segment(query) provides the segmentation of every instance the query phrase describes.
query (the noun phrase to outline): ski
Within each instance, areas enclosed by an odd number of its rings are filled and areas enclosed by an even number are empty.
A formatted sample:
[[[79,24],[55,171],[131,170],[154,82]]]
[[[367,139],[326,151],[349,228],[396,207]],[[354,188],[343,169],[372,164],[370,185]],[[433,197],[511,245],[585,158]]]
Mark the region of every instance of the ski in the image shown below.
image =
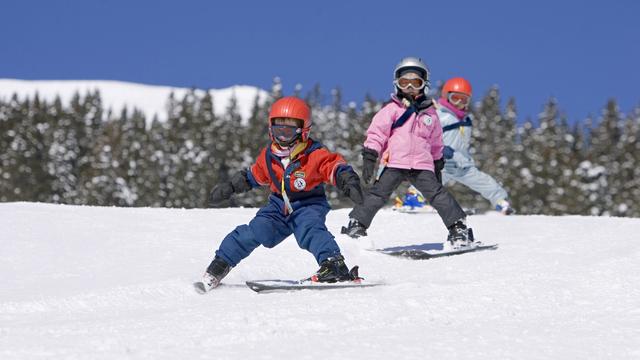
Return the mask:
[[[454,249],[445,249],[443,243],[427,243],[423,244],[377,249],[375,251],[392,256],[400,257],[417,260],[423,260],[469,253],[486,250],[495,250],[498,248],[498,244],[487,245],[480,243],[476,243],[471,246]]]
[[[245,284],[236,284],[222,283],[220,284],[215,288],[209,291],[206,291],[204,285],[201,281],[198,281],[193,283],[193,287],[195,291],[199,294],[203,295],[212,292],[214,292],[222,288],[245,288]]]
[[[331,290],[349,288],[364,288],[383,285],[379,283],[365,283],[352,281],[332,283],[319,283],[306,280],[280,280],[274,279],[272,280],[257,280],[247,281],[246,285],[252,290],[259,293],[264,292],[280,292],[287,291],[310,290]]]

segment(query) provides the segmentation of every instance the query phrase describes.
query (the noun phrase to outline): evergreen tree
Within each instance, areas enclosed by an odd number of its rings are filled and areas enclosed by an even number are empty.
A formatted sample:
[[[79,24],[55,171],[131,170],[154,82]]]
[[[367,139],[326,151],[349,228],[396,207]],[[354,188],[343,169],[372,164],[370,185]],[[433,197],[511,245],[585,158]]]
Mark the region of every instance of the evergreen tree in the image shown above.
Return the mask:
[[[49,106],[48,114],[49,122],[52,128],[49,134],[51,136],[46,141],[48,148],[48,160],[47,167],[48,173],[52,175],[51,190],[51,201],[55,203],[62,203],[71,204],[75,203],[78,196],[78,184],[77,169],[80,152],[78,140],[78,130],[84,127],[84,124],[78,124],[74,123],[75,118],[69,115],[64,110],[60,100],[57,96],[52,106]],[[73,98],[80,98],[77,92]]]
[[[517,196],[518,189],[513,182],[519,175],[521,161],[521,157],[517,150],[518,135],[517,126],[517,106],[514,98],[510,98],[508,101],[500,123],[498,125],[502,139],[496,143],[496,147],[495,156],[499,155],[498,159],[494,158],[493,163],[497,165],[492,171],[497,180],[502,183],[509,196],[509,201],[513,202],[513,198]]]
[[[195,128],[199,133],[196,142],[199,149],[198,164],[196,171],[196,178],[194,182],[198,189],[194,189],[196,200],[194,205],[198,207],[206,207],[208,194],[215,184],[216,178],[216,158],[214,158],[216,138],[215,128],[217,120],[214,110],[213,99],[209,91],[206,91],[201,99],[199,99],[195,117],[197,126]]]
[[[621,216],[640,216],[640,207],[638,204],[640,201],[640,171],[638,166],[639,160],[640,146],[637,140],[640,133],[640,125],[639,118],[629,115],[624,122],[619,141],[613,145],[616,154],[614,162],[613,172],[610,177],[610,186],[615,190],[612,194],[612,198],[613,206],[610,211],[612,215]]]
[[[320,115],[314,115],[314,120],[317,125],[314,126],[319,133],[320,137],[316,139],[325,145],[330,151],[344,154],[349,144],[348,138],[349,132],[349,125],[347,121],[346,115],[342,108],[342,94],[340,88],[336,88],[331,91],[332,97],[332,101],[331,105],[319,111]],[[327,193],[331,206],[338,206],[343,204],[347,204],[347,200],[341,198],[338,189],[332,186],[327,186]]]
[[[12,170],[13,175],[13,190],[16,200],[27,201],[37,201],[46,202],[51,201],[51,186],[53,179],[53,175],[48,173],[47,165],[49,161],[48,147],[46,141],[51,129],[47,112],[47,103],[40,100],[39,95],[36,93],[33,101],[25,100],[23,104],[23,115],[18,125],[16,133],[11,145],[15,152],[15,166]]]
[[[218,134],[220,138],[221,146],[218,150],[220,155],[221,163],[219,170],[219,181],[228,181],[233,174],[249,166],[254,160],[248,150],[241,147],[242,142],[241,139],[247,136],[247,128],[243,123],[242,118],[238,111],[237,99],[234,94],[230,99],[224,118],[222,125],[218,130]],[[231,206],[237,206],[241,205],[243,206],[254,205],[254,202],[250,196],[234,196],[231,200]]]
[[[168,140],[169,152],[169,167],[168,180],[167,204],[172,207],[183,207],[188,208],[196,206],[200,199],[197,199],[198,194],[193,193],[192,181],[194,176],[192,168],[199,149],[195,149],[195,144],[193,138],[193,134],[190,130],[194,122],[197,98],[194,90],[192,89],[185,95],[176,108],[170,112],[170,116],[168,120],[169,126]]]
[[[591,132],[591,145],[588,152],[588,159],[591,163],[594,169],[603,169],[597,172],[598,176],[596,182],[592,182],[592,197],[596,194],[597,198],[590,213],[594,215],[610,215],[615,206],[614,197],[619,197],[618,191],[620,184],[615,177],[620,170],[619,159],[623,156],[620,144],[621,135],[621,116],[617,104],[613,99],[607,102],[602,116],[597,125]],[[598,187],[594,189],[595,185]]]
[[[313,137],[320,141],[331,150],[336,151],[341,134],[340,130],[341,102],[341,95],[338,89],[332,90],[333,102],[331,106],[323,107],[322,104],[312,100],[309,102],[314,105],[312,109],[313,121]]]
[[[97,140],[101,133],[104,122],[104,114],[100,92],[96,90],[87,94],[84,98],[74,96],[70,103],[70,108],[66,111],[66,115],[70,118],[76,133],[78,146],[78,154],[76,163],[73,171],[77,179],[77,187],[76,191],[77,195],[73,203],[76,204],[87,204],[90,197],[94,196],[89,193],[94,190],[92,181],[96,174],[95,164],[96,160],[94,156],[97,152],[96,145]]]
[[[366,132],[375,114],[382,108],[383,104],[375,100],[371,95],[367,94],[361,108],[362,108],[357,117],[357,120],[349,130],[350,148],[351,150],[346,159],[356,170],[358,174],[362,174],[362,169],[363,161],[361,156],[365,139],[366,139]]]
[[[241,137],[241,147],[244,153],[243,158],[242,168],[247,168],[255,162],[262,148],[269,144],[268,121],[269,110],[272,103],[271,99],[261,99],[258,93],[256,94],[249,119],[242,132],[245,135]],[[249,193],[245,194],[236,195],[234,199],[235,203],[245,206],[259,206],[265,202],[270,192],[266,187],[260,190],[255,190]]]
[[[621,144],[620,170],[618,174],[620,190],[614,200],[617,206],[614,210],[614,215],[640,217],[640,118],[640,107],[636,107],[632,113],[627,118],[625,122],[623,134],[620,140]]]
[[[271,103],[265,104],[265,99],[260,98],[259,94],[256,94],[253,103],[250,117],[249,117],[246,125],[245,134],[241,139],[241,147],[245,150],[248,157],[251,158],[256,157],[261,149],[269,142],[268,127],[268,116]]]
[[[149,155],[148,138],[146,130],[146,120],[145,116],[141,111],[134,109],[130,117],[124,117],[122,125],[122,134],[120,142],[120,149],[118,157],[118,161],[121,165],[120,176],[126,184],[127,193],[128,197],[122,200],[129,206],[141,205],[140,196],[142,193],[147,192],[149,187],[154,187],[149,182],[147,178],[141,175],[146,173],[145,169]]]
[[[526,214],[534,213],[534,209],[543,208],[543,201],[534,191],[536,184],[534,174],[539,169],[537,164],[541,162],[540,156],[534,147],[535,141],[534,132],[535,128],[531,120],[527,119],[523,125],[517,129],[519,141],[516,145],[515,149],[519,165],[518,176],[512,179],[513,187],[518,190],[510,196],[519,213]]]
[[[20,148],[24,148],[22,137],[19,133],[21,121],[27,116],[27,109],[18,99],[15,93],[7,103],[3,102],[0,98],[0,201],[4,202],[21,200],[20,194],[15,192],[18,172],[20,164],[18,162]]]
[[[588,197],[581,185],[581,177],[579,174],[580,165],[585,161],[585,136],[582,124],[576,122],[567,136],[566,148],[561,150],[565,158],[564,162],[565,166],[565,176],[570,178],[566,196],[564,198],[569,213],[580,214],[588,214],[590,207]],[[567,173],[571,170],[571,174]]]
[[[96,139],[96,143],[91,156],[94,162],[92,173],[92,177],[89,184],[90,188],[87,192],[87,205],[107,206],[122,205],[127,205],[126,203],[122,204],[118,201],[118,187],[124,184],[124,180],[119,179],[117,156],[113,153],[118,151],[121,130],[120,121],[122,117],[126,117],[126,111],[124,109],[120,119],[107,118]]]
[[[563,144],[564,130],[558,125],[559,113],[557,103],[554,99],[550,99],[546,105],[544,110],[539,117],[539,127],[533,131],[532,138],[532,147],[528,148],[531,153],[532,165],[530,169],[534,178],[534,186],[530,194],[535,197],[532,207],[531,212],[539,214],[546,213],[560,214],[564,213],[563,209],[558,209],[559,202],[557,201],[563,192],[563,170],[562,165],[559,161],[559,147]]]
[[[312,110],[312,111],[315,109],[319,109],[318,110],[322,108],[323,98],[321,89],[320,84],[316,83],[312,89],[307,94],[305,98],[305,100]]]
[[[347,126],[345,132],[346,136],[345,141],[345,151],[341,154],[344,156],[348,163],[352,165],[354,169],[358,167],[359,162],[361,159],[361,151],[370,119],[365,118],[365,108],[368,106],[375,106],[365,101],[362,106],[362,111],[358,111],[357,103],[353,102],[349,103],[345,114]]]
[[[146,191],[140,195],[140,203],[145,206],[162,207],[168,206],[168,197],[169,187],[168,183],[170,168],[168,140],[169,129],[168,123],[159,121],[155,116],[150,125],[147,145],[148,151],[148,156],[147,163],[144,167],[140,175],[147,179]]]

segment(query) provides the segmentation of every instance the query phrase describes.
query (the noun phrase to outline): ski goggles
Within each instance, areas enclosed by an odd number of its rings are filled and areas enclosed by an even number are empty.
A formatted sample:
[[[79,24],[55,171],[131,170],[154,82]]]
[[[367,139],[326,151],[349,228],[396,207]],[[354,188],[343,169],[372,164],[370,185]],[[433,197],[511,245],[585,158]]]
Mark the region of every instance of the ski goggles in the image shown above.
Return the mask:
[[[302,128],[296,126],[288,125],[271,125],[270,131],[273,138],[275,140],[280,144],[284,144],[288,145],[293,143],[302,133]]]
[[[425,85],[425,81],[421,78],[411,78],[411,79],[403,77],[399,77],[395,82],[397,87],[403,90],[405,90],[411,87],[418,90],[422,89]]]
[[[454,92],[449,92],[447,96],[447,100],[452,104],[455,105],[461,105],[465,106],[469,104],[470,102],[470,95],[464,93]]]

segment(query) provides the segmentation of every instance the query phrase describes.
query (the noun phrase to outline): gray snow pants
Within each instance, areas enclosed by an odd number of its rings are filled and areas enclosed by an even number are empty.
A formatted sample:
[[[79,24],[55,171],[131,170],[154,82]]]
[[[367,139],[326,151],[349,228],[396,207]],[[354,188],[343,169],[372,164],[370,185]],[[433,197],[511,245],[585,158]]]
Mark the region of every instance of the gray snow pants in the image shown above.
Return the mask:
[[[485,199],[489,200],[494,207],[502,200],[507,200],[507,193],[501,185],[491,176],[479,170],[474,166],[462,168],[456,167],[455,164],[451,164],[447,163],[442,171],[443,185],[453,181],[458,182],[481,194]]]
[[[350,212],[349,217],[357,220],[368,228],[377,212],[384,206],[393,191],[405,180],[409,182],[419,190],[424,196],[428,203],[436,209],[444,224],[448,227],[457,221],[466,218],[466,214],[458,203],[437,180],[434,172],[427,170],[415,170],[392,168],[386,168],[382,174],[379,180],[374,183],[365,196],[363,205],[358,205]]]

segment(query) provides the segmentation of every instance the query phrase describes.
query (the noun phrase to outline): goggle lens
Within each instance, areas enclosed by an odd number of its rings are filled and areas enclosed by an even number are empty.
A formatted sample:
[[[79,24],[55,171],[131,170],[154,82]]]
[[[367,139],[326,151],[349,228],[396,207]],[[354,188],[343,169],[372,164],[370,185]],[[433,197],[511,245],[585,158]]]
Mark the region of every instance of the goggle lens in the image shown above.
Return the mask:
[[[302,132],[302,129],[296,126],[286,125],[271,125],[271,135],[278,143],[283,144],[290,144],[294,142]]]
[[[403,90],[410,88],[408,87],[412,87],[415,89],[421,89],[425,86],[425,82],[423,79],[419,78],[414,78],[410,79],[402,77],[398,79],[396,83],[399,88]]]
[[[470,101],[470,96],[467,94],[455,92],[450,92],[447,98],[450,103],[454,105],[468,105]]]

